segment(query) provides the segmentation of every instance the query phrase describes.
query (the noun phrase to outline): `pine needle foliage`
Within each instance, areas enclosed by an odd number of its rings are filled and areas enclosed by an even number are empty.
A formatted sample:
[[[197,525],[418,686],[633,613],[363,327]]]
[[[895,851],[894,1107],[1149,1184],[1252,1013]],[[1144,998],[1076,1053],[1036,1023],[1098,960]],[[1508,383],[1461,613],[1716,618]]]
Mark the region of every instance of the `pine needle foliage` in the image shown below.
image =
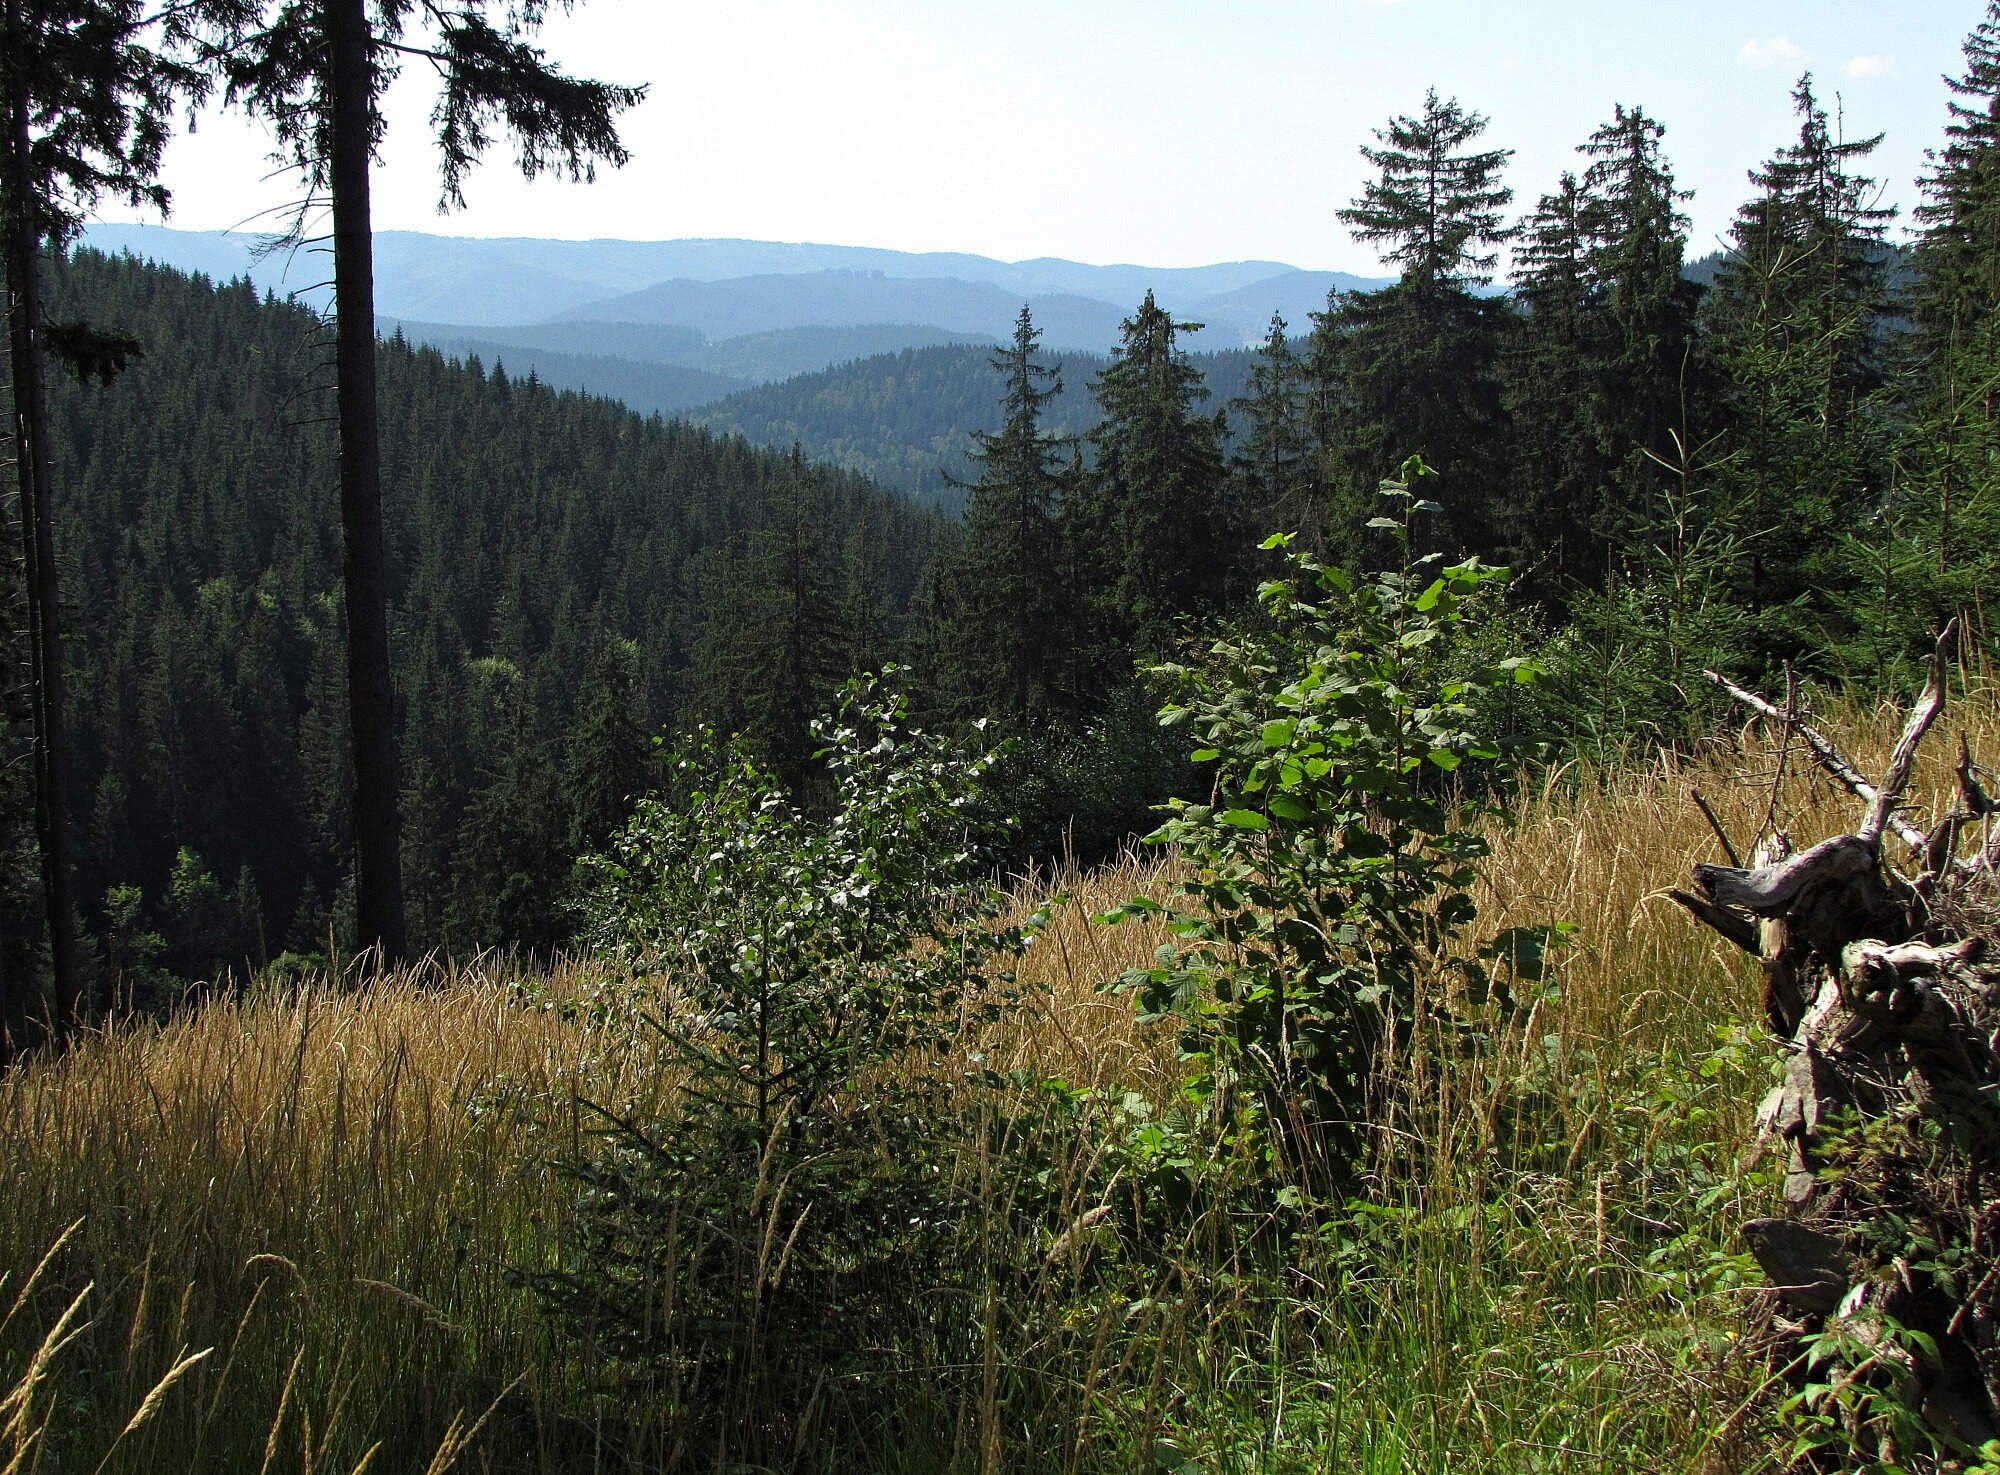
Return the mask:
[[[1382,249],[1383,256],[1421,284],[1441,286],[1487,285],[1498,259],[1496,245],[1508,236],[1501,212],[1513,196],[1497,179],[1512,151],[1468,149],[1485,129],[1487,118],[1429,90],[1420,116],[1399,115],[1376,133],[1378,147],[1362,146],[1361,154],[1379,173],[1340,217],[1359,239]]]
[[[1488,120],[1431,90],[1420,115],[1395,117],[1361,153],[1378,173],[1338,218],[1401,270],[1397,282],[1378,291],[1341,294],[1316,318],[1314,356],[1330,392],[1322,397],[1333,475],[1362,511],[1381,470],[1411,450],[1449,477],[1491,462],[1506,430],[1496,374],[1501,304],[1477,291],[1491,282],[1499,247],[1513,234],[1501,216],[1513,193],[1499,179],[1511,151],[1475,148]],[[1454,500],[1451,526],[1439,530],[1452,547],[1493,547],[1486,510],[1470,496]]]
[[[880,1351],[964,1357],[907,1340],[911,1286],[968,1287],[979,1270],[958,1230],[969,1201],[946,1169],[952,1133],[965,1131],[960,1086],[983,1079],[976,1056],[959,1045],[992,1023],[1016,990],[1008,963],[1037,921],[1001,926],[997,889],[982,880],[984,846],[999,830],[981,789],[998,753],[968,753],[910,726],[891,673],[850,683],[833,715],[814,725],[833,798],[825,818],[798,809],[771,772],[709,733],[675,764],[676,797],[647,799],[592,868],[599,932],[641,970],[665,969],[646,1018],[683,1074],[674,1108],[653,1118],[602,1105],[603,1147],[571,1165],[583,1190],[566,1264],[530,1278],[562,1319],[611,1351],[625,1378],[658,1400],[668,1429],[706,1462],[800,1468],[824,1423],[872,1422],[902,1394]]]
[[[937,568],[938,597],[948,621],[937,680],[941,702],[957,715],[969,716],[983,709],[1015,726],[1043,721],[1058,707],[1073,706],[1075,595],[1064,575],[1067,560],[1056,529],[1066,501],[1074,494],[1081,471],[1076,441],[1044,430],[1050,403],[1062,394],[1060,367],[1040,360],[1030,309],[1022,306],[1011,343],[988,361],[1004,383],[1000,430],[974,432],[971,459],[979,475],[961,486],[967,496],[962,529]]]

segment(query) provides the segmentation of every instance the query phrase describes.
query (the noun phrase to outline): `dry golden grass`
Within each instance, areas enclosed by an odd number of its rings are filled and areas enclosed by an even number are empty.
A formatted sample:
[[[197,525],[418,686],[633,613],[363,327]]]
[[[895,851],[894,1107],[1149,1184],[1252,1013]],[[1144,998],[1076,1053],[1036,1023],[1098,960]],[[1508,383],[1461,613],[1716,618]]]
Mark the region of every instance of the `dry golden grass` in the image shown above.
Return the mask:
[[[566,1105],[580,1088],[625,1095],[647,1063],[642,1035],[518,1001],[506,980],[476,968],[405,973],[352,989],[315,983],[291,992],[217,998],[158,1024],[127,1023],[101,1031],[61,1058],[29,1066],[0,1081],[0,1167],[16,1190],[0,1206],[0,1235],[30,1241],[75,1217],[87,1218],[86,1243],[103,1234],[156,1248],[185,1245],[219,1264],[237,1266],[254,1254],[280,1254],[304,1268],[324,1257],[375,1267],[390,1284],[452,1249],[454,1214],[482,1224],[486,1196],[503,1188],[507,1168],[548,1149],[547,1133],[575,1127]],[[553,993],[580,995],[573,972],[551,980]],[[420,1186],[434,1192],[413,1202],[409,1189]]]
[[[62,1355],[78,1380],[70,1396],[104,1409],[109,1432],[146,1409],[106,1469],[143,1469],[164,1456],[194,1469],[251,1467],[281,1447],[288,1467],[351,1468],[381,1444],[381,1470],[427,1459],[456,1419],[462,1429],[520,1373],[529,1379],[498,1413],[509,1441],[575,1441],[537,1412],[563,1374],[533,1300],[507,1283],[507,1268],[544,1263],[573,1188],[549,1163],[579,1149],[590,1123],[577,1100],[641,1101],[669,1088],[662,1061],[621,1008],[595,1009],[607,972],[579,961],[521,987],[505,970],[478,965],[216,998],[159,1023],[116,1024],[59,1059],[27,1063],[0,1080],[0,1265],[16,1288],[72,1224],[78,1224],[23,1307],[13,1337],[31,1353],[86,1284],[88,1329]],[[1582,1147],[1614,1075],[1631,1060],[1691,1059],[1726,1021],[1756,1018],[1755,971],[1680,913],[1662,894],[1721,848],[1688,795],[1699,787],[1744,850],[1770,815],[1802,844],[1853,825],[1861,808],[1792,751],[1783,768],[1767,733],[1749,728],[1698,753],[1602,772],[1576,767],[1547,777],[1497,831],[1481,894],[1482,927],[1570,920],[1580,928],[1554,994],[1497,1030],[1471,1070],[1434,1073],[1397,1128],[1431,1144],[1431,1163],[1490,1156],[1497,1104],[1529,1068],[1603,1078],[1563,1126]],[[1161,895],[1169,881],[1160,858],[1141,856],[1092,873],[1027,879],[1022,914],[1053,890],[1063,897],[1020,969],[1036,1001],[989,1044],[991,1063],[1092,1087],[1122,1082],[1163,1098],[1176,1084],[1171,1031],[1136,1025],[1128,1000],[1101,990],[1127,968],[1148,963],[1165,936],[1156,925],[1097,926],[1090,918],[1138,892]],[[1967,730],[1975,753],[2000,754],[2000,701],[1978,683],[1944,721],[1953,741],[1931,743],[1911,798],[1920,821],[1947,803],[1957,730]],[[1901,714],[1837,706],[1823,723],[1865,771],[1880,771]],[[1719,1113],[1717,1130],[1741,1137],[1748,1104]],[[0,1361],[0,1394],[22,1364]]]
[[[163,1024],[123,1023],[92,1036],[63,1058],[28,1065],[0,1081],[0,1266],[31,1266],[69,1223],[79,1222],[49,1284],[92,1284],[92,1329],[70,1360],[90,1362],[99,1395],[136,1406],[186,1346],[224,1349],[188,1374],[166,1417],[182,1448],[243,1447],[242,1405],[261,1408],[257,1437],[291,1419],[283,1444],[331,1451],[385,1437],[379,1428],[341,1426],[367,1394],[400,1389],[413,1425],[444,1426],[462,1407],[426,1408],[431,1398],[461,1396],[530,1361],[538,1327],[499,1280],[504,1266],[536,1262],[567,1191],[545,1164],[577,1144],[577,1097],[636,1099],[653,1088],[646,1037],[588,1011],[529,1006],[502,975],[480,968],[421,970],[347,987],[315,983],[291,992],[255,992],[181,1010]],[[568,969],[545,981],[550,994],[580,1002],[601,977]]]
[[[1560,919],[1580,924],[1579,948],[1565,969],[1564,1005],[1549,1023],[1593,1039],[1658,1039],[1665,1031],[1696,1038],[1720,1016],[1754,1014],[1753,974],[1731,947],[1688,920],[1665,895],[1668,887],[1687,887],[1696,862],[1726,862],[1720,843],[1690,796],[1697,790],[1707,799],[1741,855],[1747,856],[1769,824],[1788,831],[1799,848],[1858,825],[1864,806],[1814,766],[1800,744],[1778,745],[1763,723],[1749,722],[1691,755],[1664,754],[1606,773],[1577,766],[1548,775],[1496,835],[1493,862],[1485,869],[1482,913],[1501,925]],[[1924,750],[1907,798],[1911,819],[1927,829],[1953,802],[1958,734],[1965,734],[1974,753],[2000,759],[2000,692],[1981,681],[1957,697]],[[1880,775],[1901,728],[1904,713],[1892,707],[1837,701],[1817,720],[1865,774]]]
[[[1689,919],[1667,896],[1669,888],[1688,886],[1694,865],[1728,859],[1691,794],[1700,792],[1744,856],[1770,825],[1787,830],[1800,848],[1858,823],[1864,806],[1816,768],[1796,741],[1783,752],[1763,723],[1748,723],[1692,753],[1664,753],[1604,771],[1577,763],[1541,776],[1491,829],[1493,853],[1479,884],[1480,931],[1568,921],[1579,929],[1559,962],[1560,990],[1506,1031],[1517,1048],[1541,1048],[1553,1034],[1568,1058],[1586,1050],[1603,1062],[1633,1051],[1701,1048],[1724,1021],[1755,1019],[1759,985],[1755,969],[1739,952]],[[1171,1031],[1137,1025],[1127,999],[1102,993],[1101,984],[1148,963],[1167,935],[1160,924],[1138,921],[1105,928],[1090,919],[1137,894],[1163,899],[1173,878],[1169,859],[1140,851],[1100,870],[1027,880],[1017,917],[1051,892],[1063,898],[1019,973],[1048,992],[1005,1041],[1006,1060],[1085,1085],[1170,1081],[1174,1072]],[[1924,753],[1908,798],[1911,817],[1925,826],[1951,807],[1958,735],[1964,731],[1974,752],[2000,756],[2000,692],[1982,682],[1958,698]],[[1902,725],[1900,709],[1838,702],[1816,720],[1866,773],[1880,773]]]
[[[1048,921],[1017,967],[1017,976],[1030,990],[1028,1008],[995,1040],[995,1065],[1002,1070],[1025,1068],[1084,1089],[1116,1083],[1167,1090],[1175,1069],[1172,1030],[1137,1023],[1130,999],[1104,990],[1131,968],[1149,966],[1167,934],[1157,922],[1137,921],[1108,927],[1094,919],[1138,895],[1164,899],[1172,876],[1169,862],[1162,856],[1132,850],[1115,863],[1086,872],[1072,866],[1050,876],[1032,875],[1015,882],[1016,903],[1010,921],[1021,922],[1038,906],[1050,906]]]

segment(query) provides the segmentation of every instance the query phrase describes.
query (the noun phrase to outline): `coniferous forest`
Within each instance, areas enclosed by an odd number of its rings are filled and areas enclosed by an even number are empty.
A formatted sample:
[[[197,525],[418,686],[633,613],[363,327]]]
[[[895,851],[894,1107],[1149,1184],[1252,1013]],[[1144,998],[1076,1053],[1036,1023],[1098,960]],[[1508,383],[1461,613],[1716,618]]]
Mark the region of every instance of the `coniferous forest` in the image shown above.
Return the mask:
[[[771,590],[779,541],[795,529],[808,541],[814,651],[795,679],[799,703],[821,702],[845,674],[888,658],[888,612],[906,607],[939,529],[935,517],[851,478],[684,426],[665,423],[390,341],[382,346],[384,461],[401,494],[387,503],[412,938],[420,949],[549,948],[570,936],[559,898],[573,856],[601,842],[652,779],[652,737],[677,714],[698,711],[732,725],[762,720],[767,692],[783,688],[788,634]],[[79,817],[79,895],[119,911],[115,943],[186,979],[340,944],[349,847],[338,517],[325,494],[333,453],[326,423],[329,346],[317,317],[251,293],[81,252],[57,275],[52,311],[118,324],[149,348],[108,386],[61,385],[55,398],[56,462],[63,467],[76,750],[70,811]]]
[[[1359,143],[1370,182],[1326,210],[1395,274],[1226,354],[1148,292],[1098,358],[1046,353],[1029,306],[1004,346],[913,348],[738,395],[693,424],[386,336],[366,358],[352,295],[330,314],[72,243],[98,197],[148,198],[172,106],[216,92],[262,116],[335,211],[336,254],[366,248],[366,194],[335,63],[301,62],[247,2],[203,0],[144,34],[125,0],[5,4],[12,433],[0,696],[0,1174],[47,1212],[0,1210],[0,1366],[0,1455],[231,1467],[298,1442],[305,1468],[672,1469],[1033,1469],[2000,1469],[1993,936],[2000,851],[1971,735],[1931,773],[1914,755],[1949,698],[1966,733],[1997,732],[1985,598],[2000,565],[2000,2],[1972,29],[1912,219],[1883,208],[1877,148],[1809,73],[1746,188],[1722,256],[1695,262],[1667,124],[1622,104],[1529,199],[1475,99],[1426,93]],[[623,162],[614,122],[644,91],[572,79],[476,5],[433,14],[446,194],[487,140],[452,109],[507,116],[529,171]],[[253,1230],[123,1231],[222,1181]],[[56,1428],[57,1355],[83,1338],[72,1404],[108,1408],[108,1441]],[[296,1135],[233,1177],[202,1165],[239,1119]],[[315,41],[362,58],[405,32],[356,8]],[[345,1163],[351,1041],[357,1105],[382,1168]],[[1823,891],[1807,863],[1847,845],[1849,866]],[[217,1422],[232,1375],[255,1419]],[[343,1043],[322,1065],[312,1010]]]
[[[950,724],[991,717],[1021,738],[1025,848],[1109,854],[1188,773],[1158,738],[1132,669],[1245,602],[1273,566],[1254,546],[1273,529],[1352,571],[1381,561],[1373,488],[1409,454],[1422,455],[1448,511],[1426,538],[1514,569],[1513,615],[1550,669],[1541,718],[1568,748],[1686,739],[1708,720],[1693,675],[1710,666],[1760,680],[1786,663],[1828,678],[1892,684],[1984,582],[1994,510],[1979,480],[1984,400],[1959,338],[1981,328],[1977,231],[1964,223],[1987,145],[1976,115],[1943,156],[1914,248],[1889,242],[1865,139],[1836,143],[1809,77],[1796,90],[1797,137],[1777,143],[1707,288],[1689,280],[1684,220],[1661,123],[1624,108],[1578,147],[1578,167],[1523,213],[1494,181],[1505,155],[1470,108],[1432,95],[1367,148],[1380,180],[1341,214],[1402,269],[1393,287],[1335,297],[1310,325],[1280,322],[1227,397],[1211,389],[1169,304],[1139,302],[1107,361],[1066,368],[1042,353],[1029,315],[985,376],[999,429],[978,432],[955,521],[775,447],[766,451],[386,340],[382,403],[407,898],[415,950],[558,949],[576,934],[565,892],[573,867],[657,780],[651,739],[706,723],[739,731],[794,781],[810,768],[809,722],[845,676],[894,660],[913,667],[918,706]],[[77,732],[67,789],[78,838],[77,897],[106,974],[189,979],[352,943],[338,524],[326,499],[331,345],[317,318],[250,292],[79,251],[53,277],[50,312],[129,333],[143,351],[109,383],[59,383],[54,413]],[[923,414],[922,350],[890,362],[891,403],[842,396],[853,439],[897,437],[893,414]],[[33,877],[21,868],[7,937],[16,976],[34,975]],[[16,790],[15,855],[27,853],[25,796]]]

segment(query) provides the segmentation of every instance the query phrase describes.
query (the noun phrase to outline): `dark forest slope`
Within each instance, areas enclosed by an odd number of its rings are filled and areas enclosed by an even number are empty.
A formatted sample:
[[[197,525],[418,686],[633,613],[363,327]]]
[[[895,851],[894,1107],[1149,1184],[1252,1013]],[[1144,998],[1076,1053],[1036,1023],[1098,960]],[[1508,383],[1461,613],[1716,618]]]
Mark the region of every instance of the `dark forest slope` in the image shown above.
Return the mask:
[[[532,376],[550,387],[614,400],[641,414],[675,416],[748,387],[748,381],[685,364],[620,354],[616,348],[600,351],[551,347],[539,342],[532,330],[519,334],[503,328],[489,333],[455,326],[391,321],[378,323],[382,331],[459,360],[478,358],[484,367],[502,366],[515,380]]]
[[[55,402],[60,545],[68,615],[80,896],[134,948],[157,926],[180,968],[319,943],[345,877],[346,777],[330,349],[313,314],[262,299],[252,290],[82,252],[58,274],[53,312],[136,333],[147,354],[110,388],[62,386]],[[870,639],[907,599],[936,531],[926,514],[848,474],[823,473],[706,430],[641,418],[614,404],[467,368],[433,351],[390,342],[381,353],[381,398],[413,940],[420,946],[547,940],[561,924],[548,910],[570,857],[623,797],[603,789],[645,780],[649,734],[705,700],[695,656],[716,621],[735,638],[744,616],[722,571],[741,564],[772,509],[811,500],[824,577],[865,593]]]
[[[870,357],[735,394],[693,413],[699,422],[775,448],[796,442],[811,456],[867,476],[932,505],[955,510],[959,499],[949,481],[971,476],[972,433],[999,429],[1003,378],[992,364],[996,350],[974,344],[910,349]],[[1103,356],[1074,352],[1050,352],[1045,358],[1061,368],[1063,393],[1046,407],[1045,431],[1081,437],[1101,416],[1088,387],[1109,361]],[[1191,356],[1210,393],[1205,408],[1212,412],[1247,392],[1253,351],[1237,349]]]

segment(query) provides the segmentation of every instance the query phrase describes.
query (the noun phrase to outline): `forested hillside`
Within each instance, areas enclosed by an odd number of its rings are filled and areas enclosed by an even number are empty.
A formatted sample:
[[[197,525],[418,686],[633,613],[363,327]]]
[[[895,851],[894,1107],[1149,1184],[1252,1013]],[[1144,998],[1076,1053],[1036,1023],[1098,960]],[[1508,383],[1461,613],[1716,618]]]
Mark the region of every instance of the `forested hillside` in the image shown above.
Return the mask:
[[[480,358],[485,365],[505,367],[514,377],[534,376],[555,390],[567,389],[615,401],[643,415],[674,416],[745,389],[747,381],[685,364],[619,353],[617,345],[578,351],[518,339],[503,328],[488,336],[475,330],[417,323],[391,323],[383,326],[384,336],[400,336],[413,345],[429,347],[453,359]]]
[[[1003,411],[990,347],[970,345],[908,349],[877,355],[736,393],[695,411],[690,418],[720,430],[738,432],[757,444],[780,445],[798,442],[811,455],[906,492],[922,502],[955,511],[962,505],[962,490],[952,483],[972,478],[975,436],[1000,430]],[[1103,355],[1073,352],[1047,355],[1061,373],[1061,391],[1045,406],[1046,430],[1079,439],[1098,422],[1101,412],[1088,388],[1109,362]],[[1254,354],[1247,350],[1225,350],[1191,355],[1208,391],[1210,409],[1223,409],[1247,391]]]
[[[815,581],[839,590],[854,626],[826,625],[823,669],[799,674],[799,700],[817,700],[846,669],[881,659],[892,616],[906,604],[936,531],[929,517],[860,481],[693,429],[390,342],[381,352],[392,587],[412,934],[422,947],[546,942],[567,927],[552,909],[571,854],[603,836],[648,777],[651,734],[707,708],[744,711],[743,667],[778,673],[784,662],[748,582],[767,576],[774,522],[811,525]],[[228,287],[84,251],[58,274],[54,311],[114,324],[139,339],[145,355],[108,387],[63,387],[55,403],[75,734],[73,811],[80,819],[79,896],[128,973],[153,960],[188,978],[294,947],[324,949],[347,874],[347,766],[326,341],[316,315]]]
[[[533,372],[555,388],[570,388],[616,400],[643,413],[672,413],[715,402],[744,389],[907,348],[959,343],[994,344],[998,339],[974,338],[923,325],[886,323],[841,328],[816,326],[779,329],[710,343],[696,332],[667,325],[588,321],[471,328],[456,325],[385,319],[380,330],[458,357],[474,352],[490,364],[498,357],[521,373]]]
[[[1010,780],[1028,848],[1115,846],[1188,773],[1131,672],[1241,604],[1269,564],[1253,547],[1271,529],[1349,569],[1393,553],[1373,490],[1412,451],[1425,457],[1443,516],[1410,524],[1420,550],[1466,551],[1516,568],[1512,619],[1551,675],[1534,701],[1571,746],[1692,732],[1689,674],[1706,665],[1890,678],[1986,576],[1991,508],[1971,459],[1987,435],[1925,316],[1936,279],[1900,296],[1865,170],[1871,142],[1833,142],[1822,102],[1801,83],[1798,140],[1776,150],[1707,289],[1684,274],[1685,228],[1659,124],[1623,108],[1579,148],[1584,164],[1514,226],[1479,116],[1434,95],[1371,150],[1382,179],[1343,214],[1404,268],[1393,286],[1337,295],[1305,324],[1275,320],[1261,352],[1190,353],[1190,326],[1148,293],[1103,357],[1049,353],[1027,308],[1009,345],[912,348],[736,395],[689,429],[392,339],[383,348],[385,450],[409,907],[423,946],[554,945],[566,937],[564,878],[651,784],[649,738],[703,718],[740,731],[792,781],[810,777],[808,719],[846,673],[898,657],[916,666],[920,707],[950,723],[995,717],[1024,743]],[[79,897],[111,975],[134,974],[137,957],[189,977],[340,934],[348,839],[325,343],[313,314],[87,251],[64,266],[55,310],[135,333],[146,355],[108,386],[64,387],[56,407],[76,723],[70,799],[80,832]],[[851,473],[964,508],[955,527]],[[551,353],[589,340],[583,325],[544,330]],[[1512,296],[1492,291],[1503,249],[1514,264]],[[1436,168],[1458,181],[1448,197],[1424,183]]]

